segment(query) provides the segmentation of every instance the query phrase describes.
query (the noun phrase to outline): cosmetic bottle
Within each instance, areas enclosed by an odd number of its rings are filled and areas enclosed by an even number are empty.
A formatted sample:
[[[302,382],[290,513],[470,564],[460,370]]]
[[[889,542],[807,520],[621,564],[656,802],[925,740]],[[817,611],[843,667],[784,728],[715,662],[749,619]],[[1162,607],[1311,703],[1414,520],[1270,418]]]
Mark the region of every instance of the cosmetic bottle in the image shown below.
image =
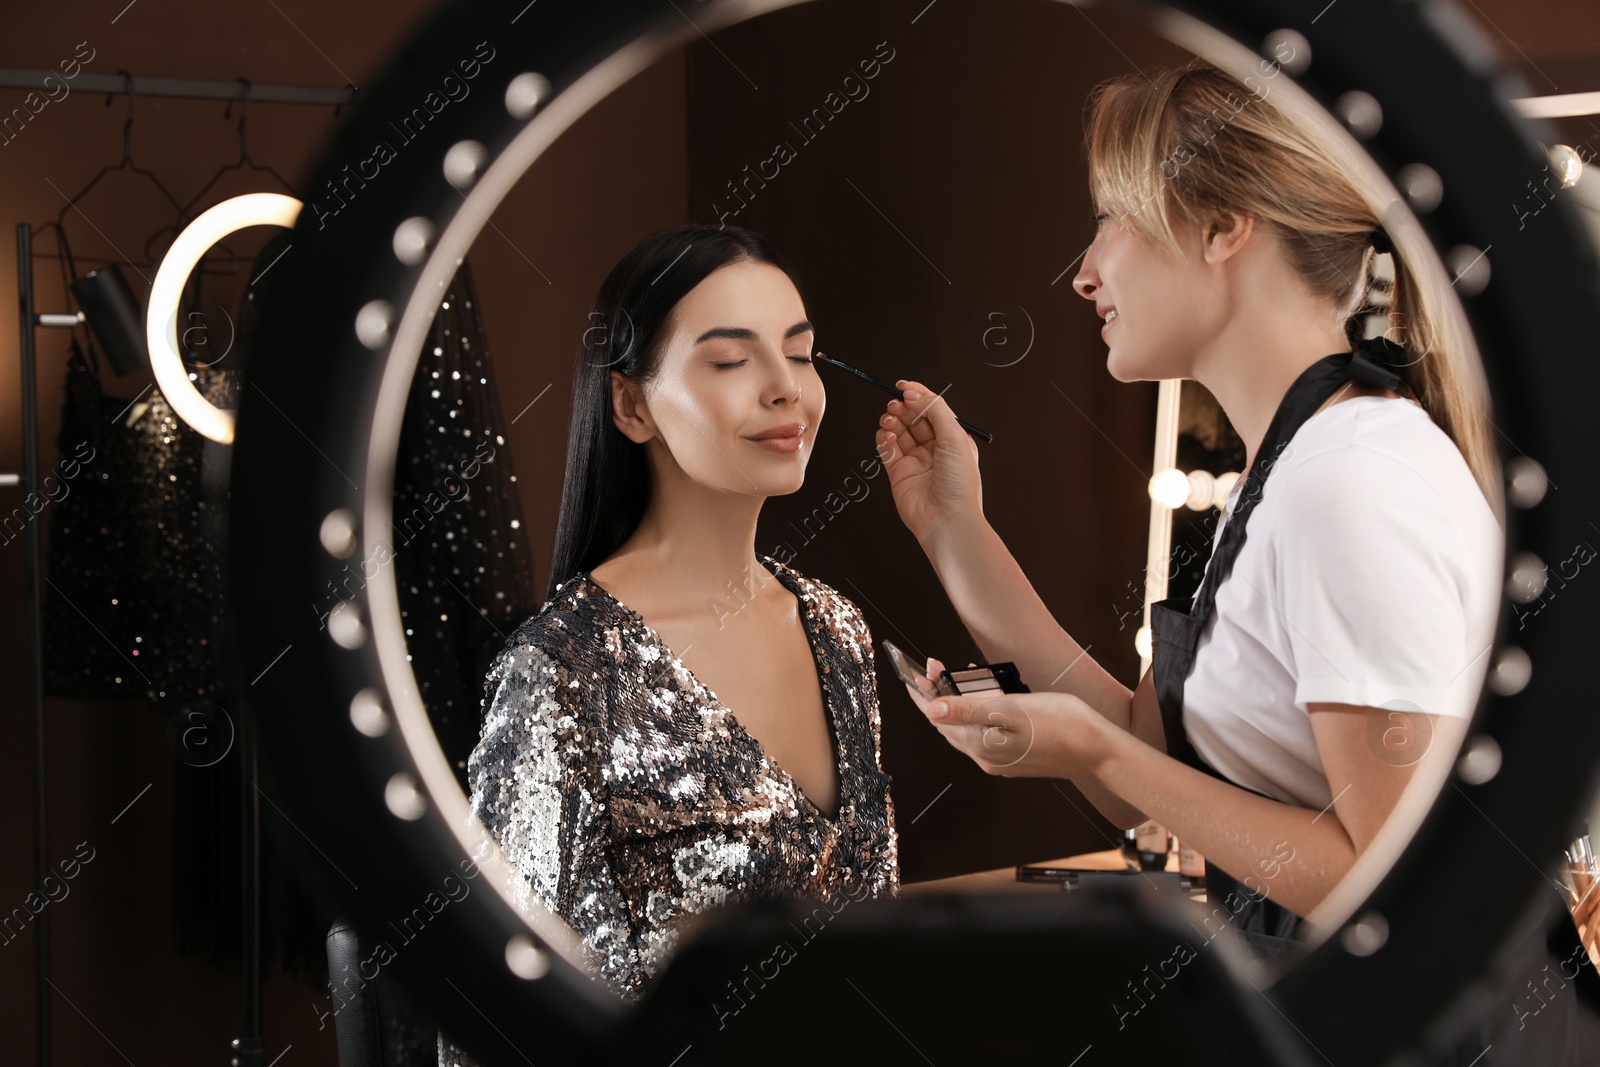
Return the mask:
[[[1204,857],[1191,846],[1179,840],[1178,844],[1179,870],[1181,876],[1189,882],[1192,888],[1197,889],[1205,888],[1205,866]]]
[[[1130,869],[1143,869],[1139,867],[1136,833],[1135,829],[1125,829],[1120,836],[1118,850]]]
[[[1135,831],[1137,858],[1142,869],[1149,871],[1157,871],[1166,869],[1170,847],[1169,836],[1164,827],[1152,820],[1140,825]]]

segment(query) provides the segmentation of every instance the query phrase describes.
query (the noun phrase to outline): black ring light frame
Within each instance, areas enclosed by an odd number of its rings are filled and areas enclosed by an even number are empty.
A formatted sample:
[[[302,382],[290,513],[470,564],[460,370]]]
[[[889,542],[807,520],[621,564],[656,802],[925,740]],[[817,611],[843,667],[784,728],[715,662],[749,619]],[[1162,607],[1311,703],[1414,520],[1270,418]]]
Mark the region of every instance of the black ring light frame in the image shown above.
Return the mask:
[[[233,569],[248,707],[264,735],[271,795],[322,855],[318,865],[360,925],[411,912],[452,877],[475,890],[435,912],[427,934],[395,952],[392,967],[428,997],[441,1023],[492,1062],[602,1062],[623,1048],[710,1057],[714,1039],[684,1020],[687,989],[717,989],[716,977],[695,978],[699,940],[678,957],[641,1008],[623,1007],[575,968],[572,939],[559,924],[524,921],[498,885],[503,869],[471,869],[466,803],[433,737],[408,663],[391,567],[367,573],[389,538],[395,448],[408,385],[442,289],[506,192],[562,131],[618,85],[690,38],[800,0],[728,0],[691,7],[655,0],[544,0],[536,4],[446,3],[341,133],[309,188],[345,181],[440,79],[485,41],[494,50],[465,99],[453,103],[330,214],[307,203],[291,240],[302,249],[271,278],[238,415],[233,486]],[[1527,124],[1515,116],[1504,76],[1454,10],[1413,2],[1346,0],[1318,17],[1311,3],[1289,19],[1272,0],[1188,0],[1161,7],[1132,4],[1178,43],[1205,42],[1236,73],[1266,57],[1284,30],[1300,34],[1310,56],[1293,83],[1335,114],[1345,93],[1367,93],[1381,107],[1381,123],[1358,132],[1367,157],[1389,177],[1420,163],[1442,179],[1443,196],[1395,220],[1408,260],[1466,247],[1483,253],[1472,286],[1456,286],[1484,365],[1509,476],[1539,478],[1529,459],[1562,471],[1560,491],[1511,494],[1506,550],[1556,561],[1587,528],[1587,508],[1600,494],[1588,439],[1600,386],[1589,352],[1600,333],[1600,273],[1570,209],[1520,229],[1507,208],[1544,163]],[[1592,653],[1569,592],[1565,615],[1513,634],[1504,603],[1493,663],[1533,666],[1520,692],[1485,695],[1461,759],[1410,841],[1358,910],[1261,996],[1249,991],[1235,1013],[1261,1039],[1228,1038],[1234,1058],[1287,1062],[1281,1020],[1334,1063],[1416,1062],[1475,1010],[1479,981],[1551,879],[1538,860],[1559,857],[1593,791],[1600,718],[1589,713],[1582,662]],[[1030,982],[1063,981],[1063,954],[1093,939],[1093,930],[1058,917],[1071,909],[1012,898],[1004,901],[911,899],[862,905],[812,954],[819,976],[846,957],[912,974],[919,948],[936,945],[945,989],[969,993],[988,984],[997,945],[1016,944]],[[770,907],[713,916],[703,955],[783,916]],[[1006,1047],[972,1016],[972,1047]],[[1164,914],[1138,912],[1135,921],[1151,931],[1173,930]],[[1224,952],[1223,981],[1251,976]],[[812,1007],[801,998],[793,1022],[804,1033]],[[1067,1050],[1072,1031],[1056,1029],[1051,1046]],[[1215,1015],[1213,1033],[1241,1032]]]

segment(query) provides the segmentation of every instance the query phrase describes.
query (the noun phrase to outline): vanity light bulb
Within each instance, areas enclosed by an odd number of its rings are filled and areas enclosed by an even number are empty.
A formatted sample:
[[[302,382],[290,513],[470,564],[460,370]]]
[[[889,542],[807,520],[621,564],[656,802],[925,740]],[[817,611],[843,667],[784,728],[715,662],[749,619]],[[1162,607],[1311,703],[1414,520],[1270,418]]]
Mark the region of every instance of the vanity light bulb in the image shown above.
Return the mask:
[[[1135,647],[1140,656],[1144,658],[1150,658],[1152,654],[1152,644],[1151,627],[1142,625],[1137,631],[1135,637]]]
[[[1188,492],[1184,505],[1191,510],[1200,511],[1212,507],[1216,492],[1216,477],[1208,471],[1196,470],[1187,474]]]
[[[1211,505],[1220,509],[1226,507],[1227,497],[1232,490],[1234,485],[1240,477],[1240,473],[1230,471],[1217,476],[1215,480],[1215,495]]]
[[[1189,497],[1191,489],[1189,477],[1182,471],[1172,468],[1163,471],[1151,478],[1149,485],[1149,493],[1153,500],[1170,509],[1183,506]]]
[[[1563,188],[1570,188],[1579,181],[1584,167],[1584,162],[1580,155],[1571,147],[1563,144],[1555,144],[1549,149],[1548,154],[1551,167],[1560,178]]]

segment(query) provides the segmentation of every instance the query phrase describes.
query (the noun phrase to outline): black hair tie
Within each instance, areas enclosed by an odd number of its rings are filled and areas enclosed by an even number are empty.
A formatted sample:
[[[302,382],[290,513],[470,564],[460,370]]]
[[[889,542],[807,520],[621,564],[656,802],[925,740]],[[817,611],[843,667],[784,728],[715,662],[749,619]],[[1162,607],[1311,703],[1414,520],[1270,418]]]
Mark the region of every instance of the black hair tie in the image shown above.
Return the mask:
[[[1363,384],[1382,389],[1397,390],[1402,382],[1404,368],[1410,363],[1406,350],[1401,346],[1381,336],[1361,340],[1352,344],[1351,377]]]
[[[1404,348],[1381,335],[1377,337],[1357,341],[1352,344],[1351,374],[1354,379],[1368,386],[1392,390],[1398,389],[1403,377],[1403,369],[1411,362]],[[1393,253],[1394,249],[1389,236],[1380,225],[1367,233],[1369,242],[1377,254]]]

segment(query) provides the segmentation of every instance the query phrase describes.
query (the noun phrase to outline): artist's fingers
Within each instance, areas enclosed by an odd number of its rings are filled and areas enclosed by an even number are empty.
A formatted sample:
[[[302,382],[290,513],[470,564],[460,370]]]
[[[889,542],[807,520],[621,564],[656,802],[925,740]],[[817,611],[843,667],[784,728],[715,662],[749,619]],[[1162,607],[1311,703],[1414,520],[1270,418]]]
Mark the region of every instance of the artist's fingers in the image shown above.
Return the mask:
[[[938,700],[929,702],[923,709],[928,718],[938,726],[960,726],[969,725],[972,712],[972,702],[959,697],[941,696]]]
[[[935,722],[935,727],[950,745],[970,758],[984,771],[991,774],[1005,774],[1029,754],[1031,738],[993,726],[948,726]]]
[[[1002,701],[988,695],[978,696],[942,696],[928,704],[924,710],[931,721],[943,726],[966,726],[971,725],[1009,730],[1014,728],[1013,716],[1020,710],[1009,700]]]
[[[875,449],[879,459],[886,467],[895,462],[903,453],[897,435],[888,430],[887,426],[881,422],[874,436]]]
[[[1596,919],[1600,917],[1600,882],[1590,879],[1584,888],[1586,893],[1573,907],[1574,914],[1579,923],[1589,925],[1592,934]]]
[[[925,427],[919,433],[901,420],[912,418],[905,408],[896,401],[890,401],[890,410],[880,419],[880,428],[888,433],[890,439],[900,453],[913,453],[924,447],[931,448],[934,437],[933,431]]]
[[[938,435],[940,427],[925,416],[931,391],[925,386],[914,381],[901,380],[895,384],[905,395],[905,401],[890,399],[886,405],[885,427],[910,439],[903,447],[909,447],[911,442],[923,445],[931,445]]]
[[[893,462],[899,456],[920,455],[930,463],[934,442],[934,434],[925,426],[917,430],[907,425],[912,416],[907,408],[898,401],[890,400],[885,413],[880,419],[879,429],[882,433],[879,439],[880,459],[887,463]],[[884,458],[884,442],[888,443],[897,454]]]
[[[920,382],[902,379],[895,384],[906,396],[905,411],[896,411],[891,405],[891,410],[907,425],[918,441],[926,441],[940,438],[954,442],[962,442],[967,432],[961,427],[953,410],[943,397]]]
[[[1586,909],[1581,902],[1575,911],[1580,940],[1594,966],[1600,969],[1600,912],[1591,902]]]

